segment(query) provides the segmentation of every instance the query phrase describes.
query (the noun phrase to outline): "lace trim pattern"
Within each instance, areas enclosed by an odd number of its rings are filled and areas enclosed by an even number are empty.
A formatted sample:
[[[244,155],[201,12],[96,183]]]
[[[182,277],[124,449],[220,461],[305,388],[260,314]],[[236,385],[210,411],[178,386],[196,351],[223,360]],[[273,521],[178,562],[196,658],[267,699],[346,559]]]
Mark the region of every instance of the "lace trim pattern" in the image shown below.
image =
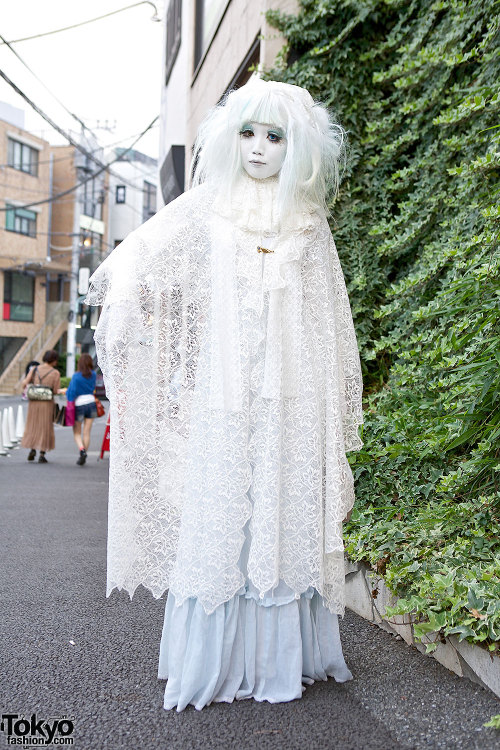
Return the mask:
[[[212,197],[203,185],[183,195],[137,230],[109,256],[93,276],[88,303],[104,305],[95,336],[100,366],[104,374],[111,410],[110,488],[108,554],[108,595],[114,587],[132,592],[142,583],[158,598],[170,587],[180,605],[187,597],[197,597],[208,614],[242,588],[243,575],[238,566],[246,522],[250,519],[249,578],[262,597],[282,580],[299,596],[313,585],[332,612],[343,613],[344,575],[342,521],[354,502],[353,478],[345,453],[363,447],[356,428],[363,423],[361,404],[362,384],[359,355],[343,274],[327,222],[318,219],[302,230],[268,239],[275,242],[275,253],[265,256],[256,249],[266,235],[235,224],[211,210]]]

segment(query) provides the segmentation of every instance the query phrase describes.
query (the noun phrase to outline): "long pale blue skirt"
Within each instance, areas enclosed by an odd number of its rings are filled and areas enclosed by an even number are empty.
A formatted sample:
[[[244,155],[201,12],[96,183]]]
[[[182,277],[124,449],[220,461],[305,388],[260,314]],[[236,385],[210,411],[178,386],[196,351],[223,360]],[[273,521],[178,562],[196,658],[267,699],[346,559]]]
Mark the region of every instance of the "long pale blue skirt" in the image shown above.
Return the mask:
[[[228,702],[247,698],[274,703],[290,701],[301,697],[305,685],[332,676],[338,683],[353,679],[343,657],[337,616],[325,608],[321,595],[311,587],[299,597],[282,581],[262,598],[247,577],[246,583],[232,599],[220,605],[208,616],[197,599],[191,597],[176,607],[175,596],[170,590],[167,597],[159,660],[158,678],[167,680],[164,697],[164,708],[182,711],[189,703],[199,710],[213,702]],[[240,559],[241,569],[245,571],[249,540],[247,524],[245,541]]]

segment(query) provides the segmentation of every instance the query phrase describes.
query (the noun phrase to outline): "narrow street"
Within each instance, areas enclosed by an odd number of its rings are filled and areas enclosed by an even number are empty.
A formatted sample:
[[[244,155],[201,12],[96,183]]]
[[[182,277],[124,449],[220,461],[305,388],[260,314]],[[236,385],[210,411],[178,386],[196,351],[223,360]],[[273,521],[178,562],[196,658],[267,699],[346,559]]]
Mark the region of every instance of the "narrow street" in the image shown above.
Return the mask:
[[[498,749],[498,734],[481,725],[500,710],[496,696],[467,680],[456,677],[434,661],[349,612],[340,624],[345,657],[355,677],[351,683],[337,684],[332,679],[307,688],[301,700],[285,704],[260,704],[252,700],[231,704],[215,704],[198,713],[192,706],[180,714],[162,709],[164,683],[155,678],[165,599],[157,600],[141,589],[133,597],[115,591],[108,600],[105,594],[107,486],[108,458],[98,460],[106,418],[95,421],[87,465],[76,466],[77,453],[70,428],[56,427],[56,450],[48,454],[48,465],[26,462],[27,450],[16,449],[0,459],[1,531],[1,645],[2,661],[0,694],[2,713],[49,720],[67,717],[74,723],[74,747],[81,750],[228,748],[290,749],[335,748],[342,750]],[[20,397],[0,398],[0,409],[11,404],[17,409]],[[5,733],[0,732],[0,748],[8,746]]]

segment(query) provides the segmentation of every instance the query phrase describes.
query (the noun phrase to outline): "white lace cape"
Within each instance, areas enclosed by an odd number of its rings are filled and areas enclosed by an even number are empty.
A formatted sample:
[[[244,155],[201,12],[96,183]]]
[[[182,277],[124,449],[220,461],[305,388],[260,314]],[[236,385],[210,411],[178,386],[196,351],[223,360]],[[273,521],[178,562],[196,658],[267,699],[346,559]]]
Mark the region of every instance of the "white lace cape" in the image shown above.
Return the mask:
[[[354,502],[353,476],[344,453],[363,447],[357,429],[362,423],[362,382],[359,356],[345,281],[327,221],[306,211],[291,221],[286,233],[278,233],[272,212],[273,182],[249,180],[228,205],[214,197],[205,185],[189,191],[161,210],[117,247],[92,276],[87,302],[104,306],[94,337],[110,403],[111,425],[107,594],[116,587],[132,594],[141,583],[158,598],[170,587],[179,605],[188,597],[198,597],[208,614],[239,591],[246,578],[238,566],[246,521],[250,520],[251,542],[247,573],[262,597],[283,580],[298,596],[313,585],[332,612],[344,613],[344,574],[342,521]],[[258,245],[273,252],[257,252]]]

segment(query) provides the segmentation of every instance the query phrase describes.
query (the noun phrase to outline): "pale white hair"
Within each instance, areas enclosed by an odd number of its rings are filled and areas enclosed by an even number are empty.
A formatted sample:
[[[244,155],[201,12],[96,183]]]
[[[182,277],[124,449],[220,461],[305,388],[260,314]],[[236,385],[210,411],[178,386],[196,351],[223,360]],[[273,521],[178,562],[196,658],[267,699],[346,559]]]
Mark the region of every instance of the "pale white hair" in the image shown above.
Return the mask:
[[[241,88],[229,92],[218,105],[211,110],[201,124],[195,144],[191,171],[193,186],[207,181],[229,194],[243,171],[240,150],[240,132],[245,123],[254,122],[271,125],[281,129],[285,135],[287,148],[285,158],[279,174],[278,211],[283,221],[305,204],[323,214],[327,214],[327,197],[330,192],[335,196],[338,191],[341,167],[345,158],[346,134],[342,127],[334,122],[327,108],[314,100],[306,89],[289,84],[253,78]]]

